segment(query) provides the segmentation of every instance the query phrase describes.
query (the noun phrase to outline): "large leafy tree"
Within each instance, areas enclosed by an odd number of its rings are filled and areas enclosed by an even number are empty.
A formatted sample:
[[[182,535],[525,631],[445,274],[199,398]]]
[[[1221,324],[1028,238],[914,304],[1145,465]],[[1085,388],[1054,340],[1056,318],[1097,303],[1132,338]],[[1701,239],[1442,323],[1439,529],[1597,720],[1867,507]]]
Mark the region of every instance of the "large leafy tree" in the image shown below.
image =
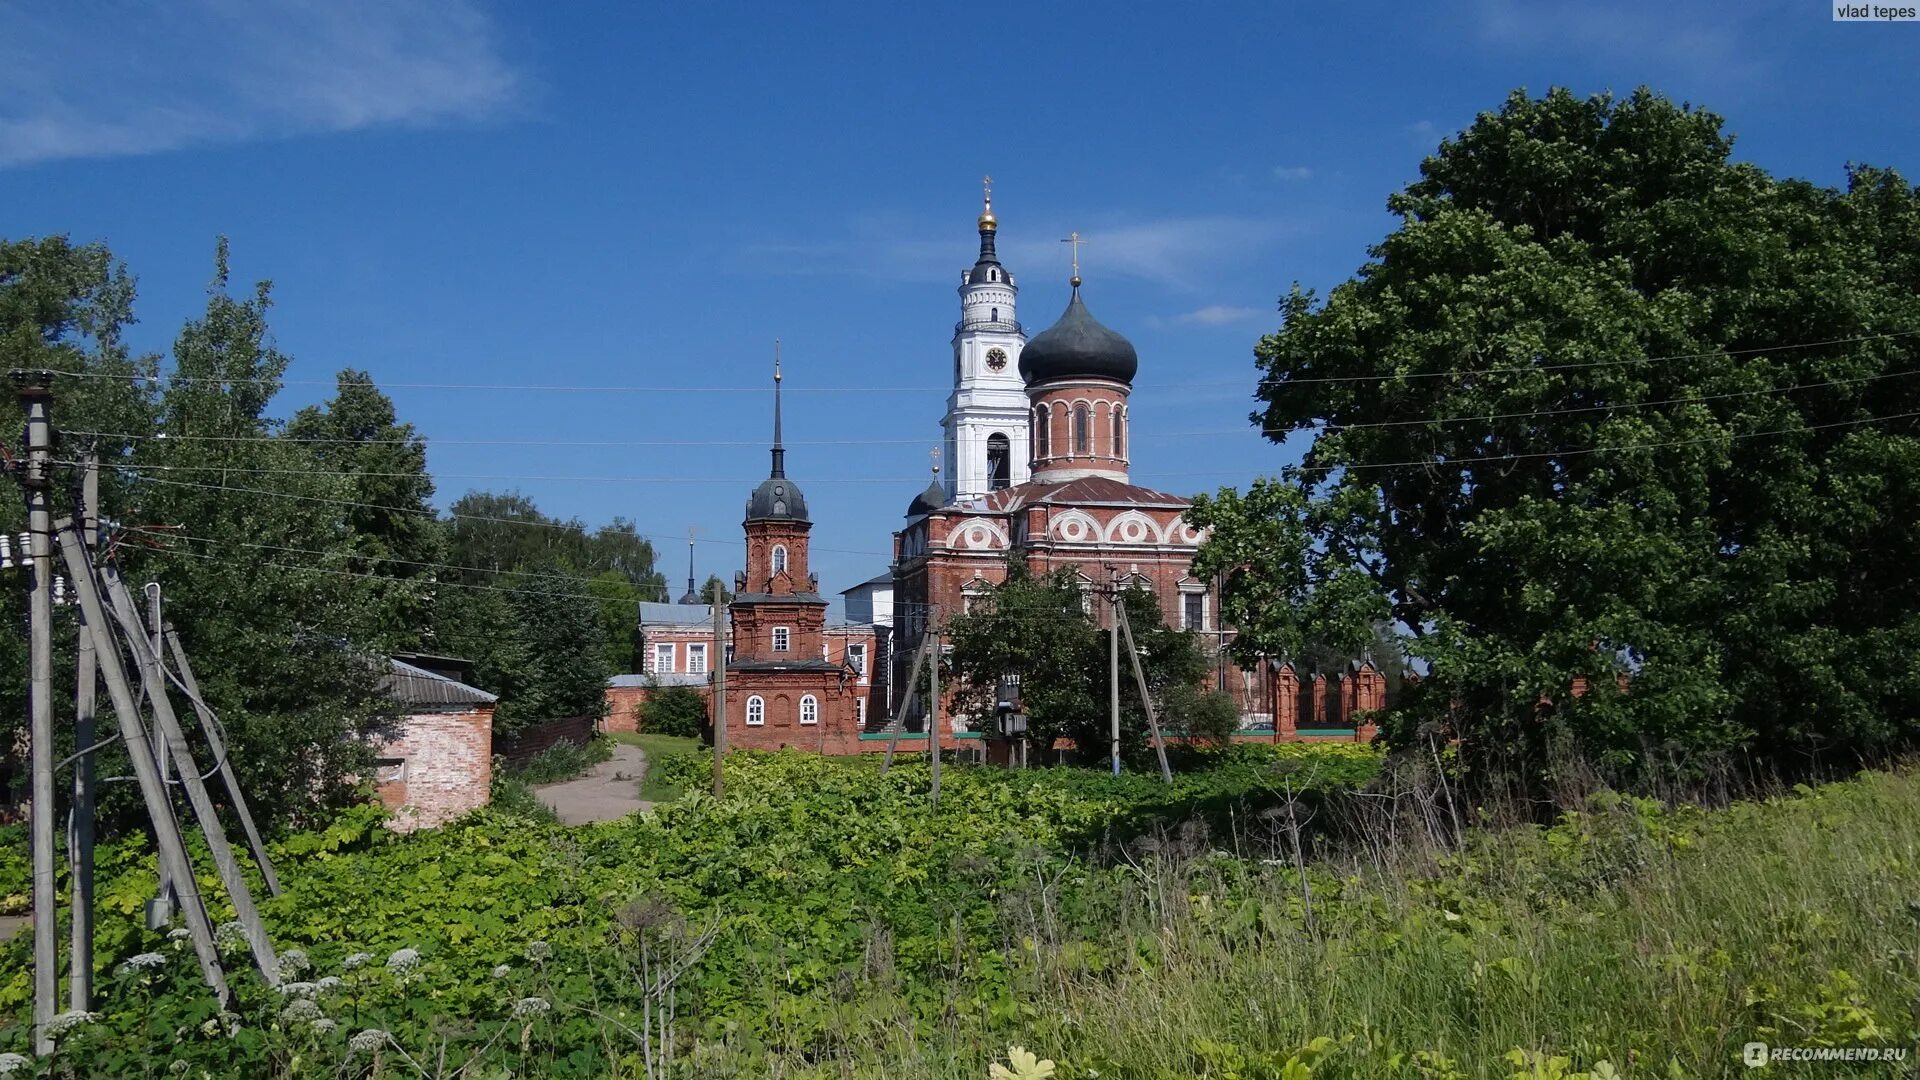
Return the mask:
[[[446,547],[444,528],[432,509],[433,481],[427,471],[425,443],[410,424],[398,421],[393,403],[363,370],[346,369],[338,374],[336,396],[326,403],[299,410],[287,425],[286,436],[327,470],[345,473],[351,504],[341,510],[358,556],[346,565],[393,581],[381,585],[379,628],[382,644],[391,649],[415,647],[429,619],[431,584]]]
[[[1303,617],[1351,634],[1366,606],[1350,587],[1371,580],[1431,673],[1391,733],[1404,740],[1425,719],[1449,723],[1475,762],[1541,768],[1550,731],[1574,735],[1586,752],[1614,765],[1744,746],[1787,765],[1882,752],[1911,739],[1920,693],[1910,658],[1920,643],[1920,587],[1909,566],[1920,517],[1920,196],[1895,173],[1855,167],[1844,191],[1775,177],[1735,160],[1720,118],[1643,90],[1627,98],[1515,94],[1423,162],[1421,179],[1388,201],[1402,222],[1355,277],[1320,299],[1297,288],[1281,301],[1282,328],[1258,343],[1262,431],[1275,440],[1309,432],[1304,465],[1264,491],[1216,500],[1209,559],[1231,567],[1230,610],[1311,600],[1304,615],[1251,620],[1260,633],[1297,646]],[[1286,542],[1266,555],[1246,543],[1262,532]]]

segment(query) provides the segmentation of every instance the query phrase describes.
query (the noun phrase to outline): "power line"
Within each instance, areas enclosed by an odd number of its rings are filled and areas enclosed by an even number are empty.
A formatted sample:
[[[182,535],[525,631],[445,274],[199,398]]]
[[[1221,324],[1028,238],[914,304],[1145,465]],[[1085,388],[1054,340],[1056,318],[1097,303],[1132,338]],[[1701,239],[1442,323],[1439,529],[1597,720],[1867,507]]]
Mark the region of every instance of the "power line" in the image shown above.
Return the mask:
[[[1690,439],[1670,440],[1627,445],[1561,449],[1480,457],[1459,457],[1445,460],[1423,459],[1395,462],[1363,462],[1326,465],[1301,465],[1293,467],[1300,471],[1325,472],[1360,469],[1431,467],[1459,468],[1507,461],[1530,460],[1611,452],[1625,452],[1793,434],[1919,417],[1920,411],[1756,432],[1733,433]]]
[[[1436,378],[1518,372],[1575,370],[1598,367],[1765,354],[1919,335],[1917,329],[1739,349],[1719,349],[1683,354],[1635,357],[1561,364],[1530,364],[1467,370],[1361,375],[1284,378],[1273,381],[1276,386],[1361,381],[1387,382],[1395,379]],[[382,389],[594,393],[767,393],[766,386],[683,386],[388,382],[374,384]],[[79,378],[222,385],[337,386],[337,380],[304,380],[273,378],[228,378],[204,376],[125,374],[76,371],[54,371],[58,375]],[[952,387],[888,386],[818,387],[797,386],[785,388],[787,392],[853,394],[880,393],[944,393]],[[1216,385],[1241,385],[1239,380],[1138,383],[1137,387],[1187,388]]]
[[[1339,431],[1504,420],[1626,410],[1717,401],[1861,384],[1920,374],[1920,368],[1869,375],[1640,402],[1624,402],[1500,413],[1487,413],[1340,424],[1304,425],[1294,428],[1244,428],[1173,432],[1138,432],[1131,437],[1136,441],[1147,439],[1227,436],[1255,432],[1263,436],[1283,435],[1302,430]],[[435,445],[534,446],[606,448],[662,446],[697,447],[765,447],[765,440],[643,440],[621,441],[446,439],[419,435],[429,449]],[[65,431],[66,436],[137,441],[248,443],[275,443],[372,446],[393,445],[370,439],[302,437],[278,435],[181,435],[169,433],[143,434],[81,431]],[[924,445],[928,440],[921,439],[807,440],[796,445]],[[581,477],[464,477],[446,473],[452,478],[575,480]],[[411,474],[357,473],[353,475],[402,476]]]
[[[439,520],[472,521],[543,528],[589,535],[584,526],[573,522],[552,522],[453,512],[448,512],[444,517],[437,511],[270,490],[149,477],[142,477],[140,482],[182,488],[225,493],[258,495],[289,500],[413,515]],[[842,554],[892,557],[892,552],[815,547],[810,550]],[[633,535],[651,541],[680,543],[688,538],[681,535],[669,535],[637,532]],[[741,547],[746,541],[699,536],[696,542]],[[105,467],[120,467],[101,463]]]
[[[551,571],[503,571],[486,567],[463,567],[449,563],[430,563],[416,559],[398,559],[389,555],[370,555],[364,552],[325,552],[311,548],[289,548],[283,544],[254,544],[248,540],[218,540],[212,536],[195,536],[167,528],[153,528],[130,525],[122,530],[165,540],[193,540],[199,544],[245,548],[254,552],[277,552],[283,555],[313,555],[327,559],[364,559],[370,563],[392,563],[409,567],[504,577],[540,578],[544,580],[579,580],[573,575]],[[401,578],[390,575],[368,575],[399,584],[449,584],[463,588],[489,588],[495,592],[514,592],[509,588],[478,586],[436,578]],[[608,599],[594,594],[556,594],[570,598]],[[661,585],[652,587],[672,593],[672,586]],[[635,588],[650,588],[633,581]],[[172,548],[158,548],[164,552]]]

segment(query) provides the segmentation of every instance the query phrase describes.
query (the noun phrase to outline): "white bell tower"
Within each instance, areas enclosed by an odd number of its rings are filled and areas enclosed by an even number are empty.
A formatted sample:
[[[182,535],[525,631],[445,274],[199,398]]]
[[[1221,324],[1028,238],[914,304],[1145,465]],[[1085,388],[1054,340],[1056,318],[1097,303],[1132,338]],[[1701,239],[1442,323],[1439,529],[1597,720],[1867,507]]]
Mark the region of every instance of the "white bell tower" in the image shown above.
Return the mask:
[[[1016,315],[1017,288],[1012,274],[999,263],[995,249],[997,222],[992,211],[990,177],[986,181],[983,213],[978,220],[980,251],[976,265],[963,272],[960,289],[961,315],[953,336],[954,386],[943,423],[950,499],[963,503],[976,500],[995,490],[1027,482],[1030,477],[1029,404],[1019,369],[1019,358],[1026,339]]]

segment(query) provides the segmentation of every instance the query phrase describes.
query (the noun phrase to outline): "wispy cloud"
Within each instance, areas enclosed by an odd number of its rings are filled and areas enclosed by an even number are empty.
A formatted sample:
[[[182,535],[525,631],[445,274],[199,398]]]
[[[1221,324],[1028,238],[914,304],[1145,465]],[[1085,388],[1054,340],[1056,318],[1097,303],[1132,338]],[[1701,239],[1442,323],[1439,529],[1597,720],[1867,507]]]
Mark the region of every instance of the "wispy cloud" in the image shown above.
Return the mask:
[[[1663,0],[1635,0],[1612,4],[1541,3],[1536,0],[1481,0],[1478,11],[1481,36],[1491,43],[1533,53],[1556,50],[1678,70],[1717,81],[1737,81],[1759,74],[1763,64],[1746,44],[1748,20],[1811,17],[1803,5],[1780,6],[1762,2],[1728,6],[1672,4]]]
[[[210,142],[483,119],[513,107],[523,93],[523,80],[496,50],[494,28],[486,15],[462,0],[178,0],[165,4],[0,4],[0,168],[56,159],[146,154]]]
[[[1302,181],[1312,178],[1314,171],[1311,167],[1301,166],[1275,166],[1272,170],[1272,174],[1275,179],[1286,181]]]
[[[1220,326],[1251,320],[1270,313],[1265,310],[1257,308],[1214,304],[1176,316],[1172,322],[1189,325]]]
[[[1123,276],[1181,290],[1197,290],[1219,271],[1278,244],[1299,230],[1284,219],[1228,216],[1190,217],[1128,223],[1109,215],[1109,225],[1041,224],[999,234],[998,254],[1015,274],[1025,279],[1057,269],[1064,278],[1070,253],[1056,238],[1076,227],[1085,241],[1080,257],[1086,276]],[[810,273],[856,273],[889,280],[916,281],[955,281],[960,270],[971,262],[972,237],[951,222],[935,225],[891,213],[852,218],[838,237],[750,242],[742,248],[743,259],[759,272]]]

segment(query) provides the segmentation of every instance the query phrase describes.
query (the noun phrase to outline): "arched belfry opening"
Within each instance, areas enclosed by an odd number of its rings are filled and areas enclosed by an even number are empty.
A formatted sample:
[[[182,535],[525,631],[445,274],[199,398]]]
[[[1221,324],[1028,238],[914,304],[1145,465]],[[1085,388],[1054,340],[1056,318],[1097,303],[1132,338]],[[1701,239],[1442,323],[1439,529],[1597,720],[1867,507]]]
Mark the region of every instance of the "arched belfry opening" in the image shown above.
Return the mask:
[[[995,432],[987,438],[987,466],[989,490],[1000,490],[1010,486],[1011,468],[1011,450],[1009,436],[1000,432]]]

